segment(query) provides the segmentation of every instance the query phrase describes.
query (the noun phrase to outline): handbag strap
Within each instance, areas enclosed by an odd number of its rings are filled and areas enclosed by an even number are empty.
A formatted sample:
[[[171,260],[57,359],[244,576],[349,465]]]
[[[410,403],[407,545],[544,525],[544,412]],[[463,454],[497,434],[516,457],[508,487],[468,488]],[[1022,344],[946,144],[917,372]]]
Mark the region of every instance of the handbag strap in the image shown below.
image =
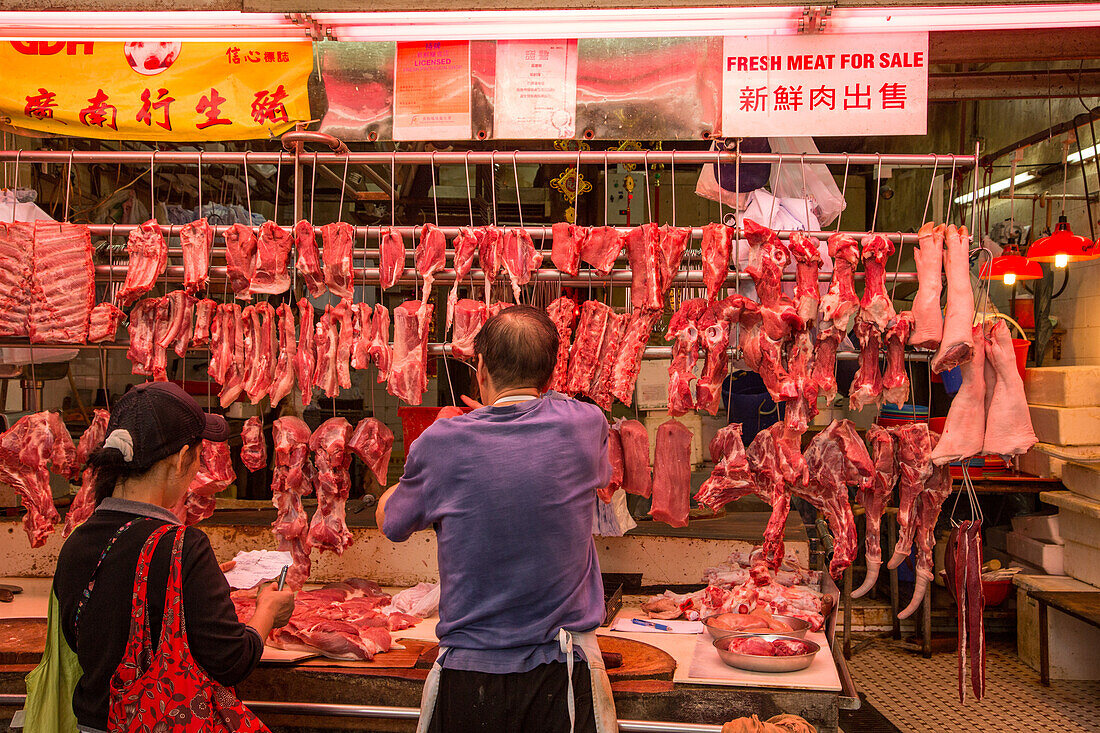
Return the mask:
[[[74,616],[74,631],[75,635],[79,640],[79,624],[82,613],[94,589],[98,573],[105,558],[116,542],[127,529],[140,520],[134,519],[123,524],[110,539],[104,548],[93,570],[87,586],[83,592],[82,596],[78,603]]]
[[[174,538],[170,570],[166,591],[164,606],[164,620],[162,624],[161,637],[158,648],[163,649],[168,649],[169,639],[174,637],[183,648],[188,648],[182,596],[182,552],[185,533],[184,528],[179,527]]]
[[[144,668],[144,662],[148,659],[149,647],[149,625],[147,615],[147,592],[149,568],[152,556],[161,538],[170,531],[175,529],[175,525],[164,525],[154,530],[143,547],[136,568],[131,607],[131,620],[128,641],[120,663],[130,663],[140,668]]]

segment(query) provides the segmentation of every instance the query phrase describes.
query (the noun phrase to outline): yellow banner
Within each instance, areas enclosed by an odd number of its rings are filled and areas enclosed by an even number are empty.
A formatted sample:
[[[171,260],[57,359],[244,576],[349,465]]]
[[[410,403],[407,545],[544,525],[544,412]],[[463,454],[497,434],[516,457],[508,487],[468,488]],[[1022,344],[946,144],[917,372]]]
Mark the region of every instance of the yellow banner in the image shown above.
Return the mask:
[[[255,139],[276,136],[311,118],[306,83],[314,61],[311,42],[142,42],[4,41],[0,43],[0,67],[5,70],[0,88],[0,118],[13,127],[69,136],[128,140],[201,141]]]

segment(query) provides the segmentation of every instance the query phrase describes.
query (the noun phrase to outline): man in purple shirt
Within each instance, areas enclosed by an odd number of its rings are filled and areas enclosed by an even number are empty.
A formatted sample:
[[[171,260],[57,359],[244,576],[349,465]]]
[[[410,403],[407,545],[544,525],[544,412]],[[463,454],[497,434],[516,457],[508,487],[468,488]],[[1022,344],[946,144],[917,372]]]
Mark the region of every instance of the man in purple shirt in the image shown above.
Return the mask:
[[[559,349],[556,329],[543,310],[516,305],[489,319],[476,339],[478,386],[485,405],[469,414],[435,422],[412,444],[401,480],[381,498],[377,512],[378,525],[391,541],[404,542],[415,532],[433,527],[437,535],[441,594],[437,632],[440,639],[439,660],[426,682],[419,731],[424,733],[589,731],[599,733],[615,730],[614,706],[594,634],[604,615],[603,587],[592,532],[597,489],[609,482],[608,423],[599,408],[547,390]]]

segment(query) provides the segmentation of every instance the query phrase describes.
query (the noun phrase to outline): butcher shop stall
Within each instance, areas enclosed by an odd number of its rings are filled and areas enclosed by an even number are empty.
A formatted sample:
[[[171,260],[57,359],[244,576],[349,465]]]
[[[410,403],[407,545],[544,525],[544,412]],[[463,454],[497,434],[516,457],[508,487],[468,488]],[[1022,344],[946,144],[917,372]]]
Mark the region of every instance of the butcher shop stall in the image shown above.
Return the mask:
[[[438,644],[440,587],[434,530],[395,545],[375,525],[378,497],[400,481],[410,447],[438,421],[469,413],[478,399],[476,337],[489,318],[519,303],[546,311],[560,339],[549,389],[597,406],[608,419],[610,482],[593,497],[592,532],[603,580],[606,617],[597,631],[622,730],[660,732],[742,730],[1097,730],[1100,683],[1100,219],[1100,6],[1093,4],[836,3],[796,6],[534,9],[466,4],[437,13],[386,2],[378,12],[247,13],[216,1],[196,12],[66,12],[16,0],[0,12],[0,63],[10,70],[0,91],[0,527],[0,718],[21,728],[27,676],[44,655],[52,576],[62,544],[96,509],[89,456],[104,444],[113,405],[135,384],[171,380],[231,426],[228,443],[203,442],[200,470],[173,513],[208,535],[242,620],[252,616],[259,584],[275,581],[299,592],[293,617],[266,638],[261,664],[236,692],[273,731],[412,730]]]

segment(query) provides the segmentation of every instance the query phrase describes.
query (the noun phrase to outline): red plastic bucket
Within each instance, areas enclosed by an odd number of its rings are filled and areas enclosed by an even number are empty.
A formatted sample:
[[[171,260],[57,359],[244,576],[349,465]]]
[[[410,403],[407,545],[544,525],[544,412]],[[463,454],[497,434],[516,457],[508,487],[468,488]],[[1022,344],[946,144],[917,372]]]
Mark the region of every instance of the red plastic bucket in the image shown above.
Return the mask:
[[[1020,324],[1022,328],[1034,328],[1035,324],[1034,298],[1017,298],[1014,303],[1014,310],[1013,315],[1016,321]]]
[[[437,418],[443,406],[404,406],[398,408],[398,414],[402,424],[403,438],[406,454],[411,445]],[[465,413],[470,412],[474,408],[464,407],[459,407]]]
[[[1012,343],[1015,354],[1018,370],[1022,378],[1025,376],[1026,366],[1029,348],[1031,344],[1030,340],[1013,338]]]

